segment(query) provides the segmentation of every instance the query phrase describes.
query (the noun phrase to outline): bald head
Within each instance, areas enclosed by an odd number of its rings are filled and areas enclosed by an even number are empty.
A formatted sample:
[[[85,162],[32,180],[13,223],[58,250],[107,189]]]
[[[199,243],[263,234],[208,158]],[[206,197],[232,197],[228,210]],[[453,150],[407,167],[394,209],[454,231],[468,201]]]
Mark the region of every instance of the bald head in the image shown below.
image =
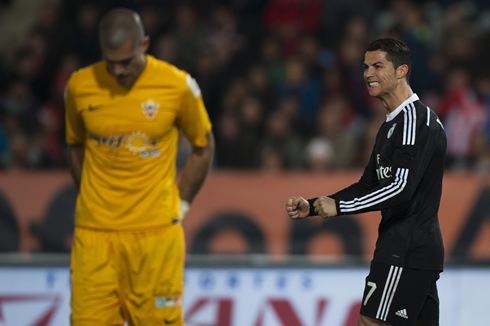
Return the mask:
[[[133,46],[140,45],[144,37],[144,29],[139,15],[133,10],[119,8],[121,9],[115,9],[109,12],[102,18],[99,30],[99,34],[101,46],[112,50],[116,50],[127,44],[130,40]]]

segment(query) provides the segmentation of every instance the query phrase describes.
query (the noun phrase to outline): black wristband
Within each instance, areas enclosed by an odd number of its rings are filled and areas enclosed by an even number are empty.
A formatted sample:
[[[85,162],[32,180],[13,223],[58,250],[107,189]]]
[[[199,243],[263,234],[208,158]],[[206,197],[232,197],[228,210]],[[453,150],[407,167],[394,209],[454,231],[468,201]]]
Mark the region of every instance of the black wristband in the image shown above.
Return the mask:
[[[319,198],[317,197],[315,198],[309,199],[307,200],[309,204],[309,210],[310,208],[309,216],[317,216],[318,214],[319,213],[315,212],[315,207],[313,206],[314,202]]]
[[[335,200],[334,198],[337,212],[337,216],[340,216],[345,214],[341,213],[339,204],[339,200]]]

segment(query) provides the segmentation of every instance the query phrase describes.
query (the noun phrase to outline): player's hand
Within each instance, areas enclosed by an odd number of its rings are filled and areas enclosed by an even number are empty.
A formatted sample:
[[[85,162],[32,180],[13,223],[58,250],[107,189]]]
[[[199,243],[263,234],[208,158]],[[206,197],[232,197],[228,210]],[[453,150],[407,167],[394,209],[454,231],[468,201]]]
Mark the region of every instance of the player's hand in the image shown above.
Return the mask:
[[[317,212],[320,217],[325,218],[333,217],[338,215],[335,200],[331,198],[324,196],[322,196],[317,199],[313,204],[315,212]]]
[[[181,199],[180,200],[180,209],[182,217],[182,220],[180,221],[183,221],[188,212],[190,208],[190,203],[188,201]]]
[[[291,219],[298,219],[306,217],[309,215],[310,207],[309,203],[302,197],[291,197],[287,199],[286,206],[286,210]]]

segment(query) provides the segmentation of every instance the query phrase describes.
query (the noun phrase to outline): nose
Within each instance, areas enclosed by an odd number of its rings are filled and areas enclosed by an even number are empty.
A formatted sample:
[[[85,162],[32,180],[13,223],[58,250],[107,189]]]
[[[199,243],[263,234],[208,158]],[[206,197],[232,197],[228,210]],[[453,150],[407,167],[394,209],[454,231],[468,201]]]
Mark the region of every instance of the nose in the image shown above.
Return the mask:
[[[364,70],[364,77],[367,78],[372,77],[374,75],[374,71],[373,67],[369,67]]]

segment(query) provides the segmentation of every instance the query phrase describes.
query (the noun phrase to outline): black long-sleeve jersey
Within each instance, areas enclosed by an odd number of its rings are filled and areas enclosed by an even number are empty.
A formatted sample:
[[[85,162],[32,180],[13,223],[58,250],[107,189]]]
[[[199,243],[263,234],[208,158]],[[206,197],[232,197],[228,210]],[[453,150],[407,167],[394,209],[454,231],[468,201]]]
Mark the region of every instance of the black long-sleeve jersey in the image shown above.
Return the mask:
[[[360,180],[356,183],[330,196],[335,200],[339,215],[352,214],[381,210],[382,214],[373,260],[394,265],[418,269],[443,270],[444,249],[438,218],[438,211],[441,197],[445,155],[447,143],[445,131],[438,117],[425,105],[420,102],[418,96],[414,94],[388,115],[386,120],[379,129],[370,159]]]

